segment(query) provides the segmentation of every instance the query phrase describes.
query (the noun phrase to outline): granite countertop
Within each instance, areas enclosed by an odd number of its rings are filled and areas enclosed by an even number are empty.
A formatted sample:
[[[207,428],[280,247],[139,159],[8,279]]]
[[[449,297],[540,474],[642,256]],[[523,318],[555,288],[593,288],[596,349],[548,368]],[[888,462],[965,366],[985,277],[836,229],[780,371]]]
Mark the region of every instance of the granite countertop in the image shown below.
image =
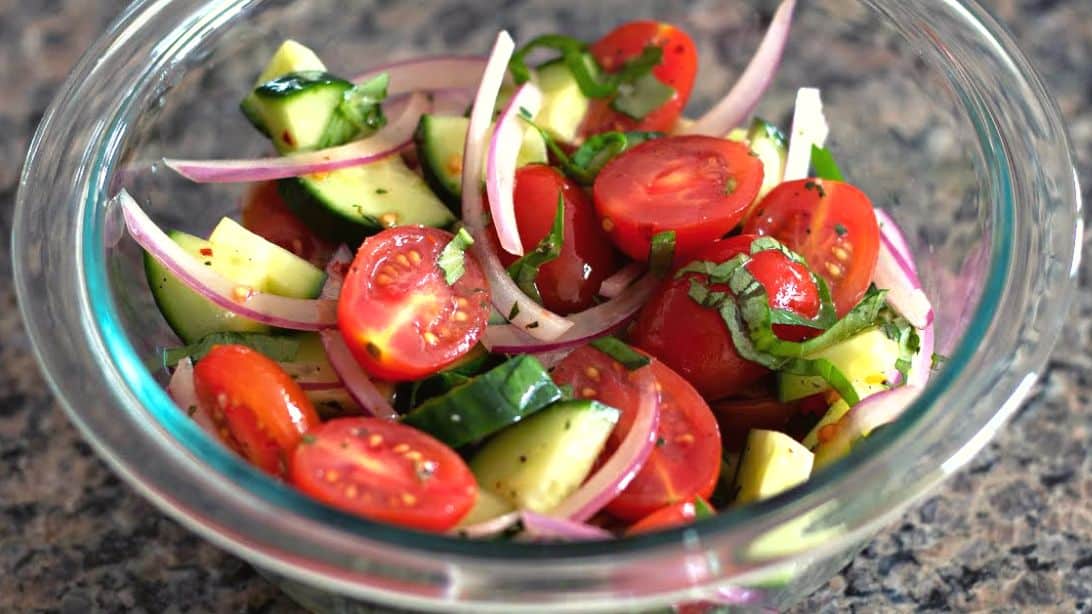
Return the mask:
[[[30,137],[54,91],[78,57],[124,5],[121,0],[0,1],[0,81],[9,84],[0,112],[0,193],[0,325],[0,611],[234,611],[295,612],[298,608],[242,561],[206,543],[161,514],[116,478],[93,454],[62,413],[40,377],[18,315],[11,277],[9,237],[18,170]],[[1064,340],[1030,398],[1008,427],[969,466],[876,537],[851,564],[796,609],[800,612],[869,611],[1092,611],[1092,392],[1092,293],[1083,292],[1078,300]],[[1085,0],[994,0],[987,2],[1012,30],[1047,80],[1067,118],[1083,175],[1085,201],[1092,202],[1092,4]],[[1092,281],[1092,258],[1085,258],[1081,271],[1082,286]]]

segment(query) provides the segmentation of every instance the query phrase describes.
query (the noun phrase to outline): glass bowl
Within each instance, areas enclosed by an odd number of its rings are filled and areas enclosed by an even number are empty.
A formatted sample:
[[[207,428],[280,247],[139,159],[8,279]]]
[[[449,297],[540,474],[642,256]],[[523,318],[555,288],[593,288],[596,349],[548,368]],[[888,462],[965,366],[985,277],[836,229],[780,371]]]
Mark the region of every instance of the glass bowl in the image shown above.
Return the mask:
[[[1073,296],[1081,228],[1075,171],[1060,114],[1038,77],[1000,25],[971,1],[821,0],[801,4],[782,68],[758,112],[784,125],[797,87],[821,86],[832,128],[830,143],[850,177],[906,228],[937,312],[938,351],[947,357],[925,392],[900,419],[801,486],[758,504],[730,510],[686,528],[605,543],[546,545],[471,542],[407,531],[343,514],[264,476],[213,442],[172,404],[162,388],[166,374],[145,367],[157,347],[174,343],[146,288],[137,247],[123,232],[107,196],[126,186],[164,226],[206,232],[218,216],[236,209],[242,186],[194,186],[156,165],[161,156],[226,157],[262,154],[268,146],[237,113],[236,105],[267,56],[285,36],[313,44],[334,70],[351,75],[377,62],[429,52],[484,53],[501,26],[521,41],[551,30],[591,39],[626,18],[655,18],[677,23],[694,35],[702,64],[690,114],[699,113],[727,89],[754,49],[772,11],[773,3],[513,0],[504,2],[146,0],[133,3],[83,58],[51,106],[31,146],[18,197],[13,249],[20,306],[45,375],[73,421],[114,469],[165,512],[200,534],[274,575],[301,601],[318,609],[346,611],[370,602],[396,608],[479,612],[637,610],[714,597],[744,607],[784,607],[831,577],[870,535],[977,452],[1022,402],[1054,343]]]

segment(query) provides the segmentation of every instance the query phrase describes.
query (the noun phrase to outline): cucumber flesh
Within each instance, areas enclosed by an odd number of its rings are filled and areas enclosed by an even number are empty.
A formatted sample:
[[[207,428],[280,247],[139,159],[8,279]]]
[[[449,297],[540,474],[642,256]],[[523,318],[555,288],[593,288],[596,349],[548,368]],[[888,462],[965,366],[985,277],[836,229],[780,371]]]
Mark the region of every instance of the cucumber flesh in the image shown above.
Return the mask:
[[[539,67],[535,72],[533,78],[543,94],[543,101],[539,112],[535,118],[535,122],[557,140],[567,143],[575,143],[591,102],[581,91],[579,85],[566,65],[562,62],[552,62]]]
[[[422,171],[429,185],[442,200],[456,212],[461,209],[461,180],[464,145],[469,122],[468,118],[459,116],[427,115],[422,116],[415,134],[415,142],[421,161]],[[523,127],[523,140],[516,159],[517,167],[535,163],[545,163],[547,159],[546,145],[540,133],[528,124]],[[483,180],[485,171],[483,164]]]
[[[278,295],[303,298],[314,298],[318,296],[326,279],[325,273],[304,259],[250,231],[231,218],[224,217],[209,235],[209,242],[215,245],[229,246],[242,253],[246,254],[254,267],[264,269],[267,275],[262,284],[263,291]]]
[[[456,529],[470,526],[484,522],[513,511],[515,508],[505,499],[484,488],[479,488],[478,497],[474,506],[459,523]]]
[[[871,328],[806,358],[824,358],[830,361],[851,381],[861,398],[876,391],[886,383],[886,373],[893,369],[899,356],[898,342],[891,339],[878,328]],[[781,402],[789,402],[829,390],[829,386],[822,378],[813,376],[798,376],[781,373],[778,377],[778,394]]]
[[[268,326],[240,316],[219,307],[190,288],[153,257],[145,253],[144,258],[145,273],[155,301],[168,324],[184,343],[191,345],[212,332],[269,332]],[[227,247],[219,248],[206,240],[180,231],[169,231],[168,236],[195,258],[200,260],[216,272],[241,285],[257,288],[261,286],[266,273],[258,267],[251,267],[246,254]]]
[[[799,443],[786,434],[774,431],[756,429],[750,431],[741,459],[737,475],[738,493],[734,504],[746,504],[770,497],[806,481],[810,475],[814,458],[812,453]]]
[[[480,440],[510,425],[523,420],[561,398],[562,393],[540,362],[531,355],[521,355],[511,359],[489,371],[454,387],[446,393],[431,398],[403,417],[403,422],[430,434],[450,446],[457,448]]]
[[[762,198],[781,183],[787,158],[787,139],[783,132],[776,126],[760,118],[755,118],[752,123],[747,133],[747,139],[753,152],[763,164],[764,176],[757,199]]]
[[[506,429],[485,444],[469,464],[481,488],[503,498],[516,508],[548,513],[575,491],[586,479],[619,418],[620,411],[594,401],[578,400],[558,403]]]

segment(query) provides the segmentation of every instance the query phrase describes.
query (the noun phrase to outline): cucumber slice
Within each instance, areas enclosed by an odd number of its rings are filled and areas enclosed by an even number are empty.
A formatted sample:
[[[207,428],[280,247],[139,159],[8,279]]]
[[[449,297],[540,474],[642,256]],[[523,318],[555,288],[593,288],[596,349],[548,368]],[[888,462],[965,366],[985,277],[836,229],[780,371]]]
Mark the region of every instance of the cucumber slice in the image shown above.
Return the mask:
[[[421,177],[408,168],[397,154],[374,163],[278,182],[281,193],[289,207],[309,226],[317,232],[331,239],[355,244],[386,227],[416,224],[435,227],[447,227],[455,221],[453,214],[433,193]]]
[[[431,398],[402,418],[403,422],[430,434],[452,447],[460,447],[477,441],[523,419],[561,398],[562,394],[540,362],[530,355],[519,355],[485,373],[456,386],[444,394]]]
[[[561,61],[548,63],[538,68],[533,77],[543,94],[543,101],[539,112],[535,118],[535,122],[557,140],[568,143],[576,142],[579,131],[591,102],[583,93],[568,67]]]
[[[218,246],[228,246],[246,255],[254,267],[263,267],[269,274],[262,285],[263,291],[283,296],[313,298],[318,296],[326,279],[325,273],[304,259],[250,231],[231,218],[224,217],[209,236],[209,242]]]
[[[414,137],[420,157],[423,174],[430,187],[455,212],[461,211],[461,178],[464,144],[469,122],[468,118],[459,116],[427,115],[422,116]],[[545,163],[547,159],[546,145],[540,133],[529,125],[523,128],[523,141],[517,156],[517,167],[533,163]]]
[[[238,332],[269,332],[269,327],[221,308],[191,289],[159,262],[145,252],[144,259],[145,273],[155,301],[168,324],[185,344],[195,343],[210,333],[231,331]],[[265,271],[260,267],[252,267],[245,254],[229,247],[219,247],[201,238],[178,231],[170,231],[167,235],[195,258],[201,260],[218,273],[239,284],[259,289],[265,280]]]
[[[818,358],[827,358],[849,379],[862,398],[868,393],[877,392],[877,386],[885,385],[887,372],[893,369],[899,356],[899,346],[897,341],[891,339],[878,328],[870,328],[842,342],[807,357],[811,359]],[[829,386],[821,377],[807,376],[797,376],[778,373],[778,392],[781,402],[789,402],[829,390]]]
[[[787,158],[787,139],[784,133],[776,126],[760,118],[755,118],[752,123],[747,133],[747,140],[753,153],[759,158],[763,165],[764,175],[762,184],[757,199],[761,199],[780,183],[782,179]]]
[[[470,526],[484,522],[513,511],[515,508],[505,499],[484,488],[479,488],[478,496],[475,505],[467,515],[457,525],[456,529]]]
[[[741,459],[737,475],[738,493],[734,504],[746,504],[773,496],[806,481],[810,475],[814,459],[813,454],[799,443],[786,434],[774,431],[756,429],[750,431]]]
[[[578,400],[558,403],[503,431],[484,445],[469,464],[481,487],[505,499],[516,508],[548,513],[579,487],[587,477],[621,414],[618,410],[594,401]]]

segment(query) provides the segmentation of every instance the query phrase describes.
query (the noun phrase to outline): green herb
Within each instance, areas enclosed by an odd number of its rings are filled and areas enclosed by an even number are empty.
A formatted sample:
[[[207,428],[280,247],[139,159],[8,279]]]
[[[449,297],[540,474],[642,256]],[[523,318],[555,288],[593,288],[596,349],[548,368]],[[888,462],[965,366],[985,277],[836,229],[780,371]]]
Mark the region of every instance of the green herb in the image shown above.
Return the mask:
[[[702,497],[696,496],[693,501],[695,513],[695,519],[698,520],[711,517],[716,514],[715,510]]]
[[[218,332],[207,335],[195,343],[181,347],[163,349],[162,359],[164,366],[172,367],[187,356],[195,361],[202,359],[215,345],[243,345],[259,352],[277,362],[290,362],[296,357],[300,343],[298,337],[286,336],[277,336],[259,333]]]
[[[345,92],[338,106],[338,112],[361,132],[361,136],[369,135],[383,127],[386,123],[386,118],[383,112],[381,104],[387,97],[387,90],[389,83],[389,76],[386,72],[355,86]]]
[[[835,231],[838,236],[844,236],[848,233],[848,229],[843,224],[839,223],[835,223],[834,228]]]
[[[947,356],[934,352],[931,357],[931,370],[939,369],[941,365],[949,360]]]
[[[904,318],[885,304],[878,313],[878,324],[882,332],[891,340],[897,342],[899,351],[894,368],[901,374],[901,381],[904,385],[908,380],[909,370],[914,357],[920,350],[920,337],[917,330]]]
[[[541,304],[542,299],[535,282],[541,266],[557,258],[560,254],[562,247],[564,235],[564,202],[563,195],[559,191],[556,215],[550,231],[539,243],[535,249],[521,257],[508,268],[508,272],[517,285],[525,294]]]
[[[659,108],[675,96],[676,90],[670,86],[663,83],[650,72],[639,77],[632,83],[625,83],[619,86],[618,93],[610,105],[612,109],[637,120],[642,119],[653,111]]]
[[[519,304],[514,301],[508,315],[507,320],[511,321],[517,317],[519,313]]]
[[[607,98],[615,95],[612,105],[616,110],[636,119],[641,119],[675,95],[674,89],[655,78],[651,71],[663,60],[663,49],[655,45],[647,45],[638,56],[629,61],[615,73],[605,74],[583,41],[563,35],[550,34],[537,37],[514,53],[509,64],[509,69],[517,86],[530,80],[532,74],[526,63],[527,55],[536,49],[551,49],[559,52],[561,59],[572,74],[583,95],[589,98]]]
[[[649,261],[649,270],[655,275],[662,278],[666,276],[670,270],[674,257],[676,246],[676,231],[672,230],[668,230],[656,234],[652,237],[651,241]]]
[[[621,364],[628,370],[632,371],[644,367],[650,363],[650,359],[624,342],[612,336],[606,336],[591,341],[589,345],[595,348]]]
[[[814,176],[822,179],[840,181],[844,181],[844,177],[839,168],[833,156],[829,150],[812,144],[810,162],[814,172]]]
[[[564,384],[559,387],[562,394],[561,400],[571,400],[575,399],[575,394],[573,386],[570,384]]]
[[[664,136],[662,132],[633,131],[629,132],[608,132],[595,135],[586,140],[571,156],[559,146],[547,130],[536,124],[529,115],[521,115],[522,118],[540,134],[560,169],[567,175],[583,185],[591,185],[602,168],[615,157],[643,142]]]
[[[465,228],[460,228],[449,243],[442,250],[437,260],[437,264],[444,273],[445,282],[449,285],[453,285],[465,274],[465,251],[475,242]]]
[[[306,433],[301,436],[301,443],[306,445],[310,445],[314,444],[317,440],[316,436],[310,433]]]

